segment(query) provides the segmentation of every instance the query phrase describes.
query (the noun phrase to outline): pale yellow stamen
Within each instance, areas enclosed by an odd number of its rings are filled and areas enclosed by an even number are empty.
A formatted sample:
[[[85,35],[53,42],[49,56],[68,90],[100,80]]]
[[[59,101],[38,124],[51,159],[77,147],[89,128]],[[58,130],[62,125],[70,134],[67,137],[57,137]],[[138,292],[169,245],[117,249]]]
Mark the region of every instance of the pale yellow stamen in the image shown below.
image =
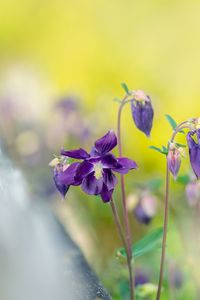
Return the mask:
[[[103,165],[99,162],[100,163],[96,163],[94,166],[94,173],[95,171],[94,175],[96,179],[98,179],[102,178]]]
[[[54,167],[56,167],[59,163],[60,162],[58,158],[54,158],[49,164],[49,166]]]
[[[200,118],[197,118],[195,123],[197,131],[199,128],[200,130]]]

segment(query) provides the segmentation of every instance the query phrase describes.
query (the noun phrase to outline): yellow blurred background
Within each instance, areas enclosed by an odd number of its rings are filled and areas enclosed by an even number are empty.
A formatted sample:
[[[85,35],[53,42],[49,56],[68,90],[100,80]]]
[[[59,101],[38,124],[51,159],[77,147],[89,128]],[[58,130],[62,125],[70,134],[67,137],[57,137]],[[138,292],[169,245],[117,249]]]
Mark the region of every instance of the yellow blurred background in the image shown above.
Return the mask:
[[[143,89],[151,96],[155,109],[155,118],[151,143],[155,144],[165,143],[170,129],[164,118],[164,113],[170,113],[177,121],[198,115],[199,90],[200,48],[200,21],[199,14],[200,4],[198,0],[186,1],[167,1],[161,0],[147,1],[91,0],[79,1],[50,0],[46,1],[28,0],[1,0],[0,19],[0,60],[1,88],[2,92],[4,79],[7,73],[17,68],[19,72],[32,72],[36,78],[39,77],[43,79],[43,93],[51,93],[51,96],[63,92],[77,92],[84,101],[84,107],[88,115],[95,110],[99,111],[102,115],[102,122],[106,128],[115,125],[116,104],[111,101],[116,96],[123,96],[120,83],[125,81],[131,89]],[[126,139],[137,157],[144,154],[143,146],[148,145],[148,143],[141,133],[135,130],[131,132],[132,122],[128,111],[123,124]],[[45,97],[43,101],[38,96],[38,110],[44,109]],[[148,161],[155,158],[153,153],[143,160]],[[47,107],[51,98],[45,103]]]

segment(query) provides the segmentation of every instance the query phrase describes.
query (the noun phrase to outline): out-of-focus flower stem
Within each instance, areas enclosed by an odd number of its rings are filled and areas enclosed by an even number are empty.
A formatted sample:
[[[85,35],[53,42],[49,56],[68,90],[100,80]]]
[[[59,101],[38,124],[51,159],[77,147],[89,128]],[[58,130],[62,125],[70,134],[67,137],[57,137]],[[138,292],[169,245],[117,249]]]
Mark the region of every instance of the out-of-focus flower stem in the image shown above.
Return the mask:
[[[127,246],[127,262],[129,271],[130,287],[130,300],[134,300],[134,279],[132,265],[132,253],[131,249],[132,245],[131,238],[130,227],[127,208],[126,199],[125,187],[124,176],[122,173],[120,176],[121,187],[122,199],[123,211],[125,227]],[[124,106],[128,101],[127,102],[128,95],[126,95],[123,99],[119,107],[118,113],[117,126],[118,150],[119,148],[119,157],[122,157],[122,152],[121,133],[121,118],[122,110]]]
[[[124,247],[127,253],[127,244],[126,240],[124,236],[123,228],[122,228],[120,220],[115,203],[113,199],[113,197],[110,202],[111,207],[115,223],[117,227],[118,231],[120,237]]]
[[[160,266],[159,280],[157,293],[156,298],[156,300],[159,300],[160,298],[162,286],[163,278],[164,265],[165,259],[166,246],[167,234],[168,224],[169,204],[169,188],[170,188],[169,184],[170,178],[170,174],[168,166],[168,162],[166,158],[166,180],[165,199],[164,218],[163,232],[162,249],[161,257]],[[185,128],[189,128],[191,127],[185,125],[189,122],[187,121],[186,121],[179,124],[174,131],[171,138],[170,142],[173,143],[177,133],[181,130]]]
[[[160,266],[160,271],[159,278],[158,289],[157,293],[156,300],[159,300],[160,298],[161,291],[163,278],[164,264],[165,259],[166,243],[167,234],[168,220],[168,216],[169,208],[168,210],[169,202],[169,174],[170,176],[168,165],[168,161],[166,164],[166,188],[165,201],[164,218],[163,235],[162,246],[162,250]]]

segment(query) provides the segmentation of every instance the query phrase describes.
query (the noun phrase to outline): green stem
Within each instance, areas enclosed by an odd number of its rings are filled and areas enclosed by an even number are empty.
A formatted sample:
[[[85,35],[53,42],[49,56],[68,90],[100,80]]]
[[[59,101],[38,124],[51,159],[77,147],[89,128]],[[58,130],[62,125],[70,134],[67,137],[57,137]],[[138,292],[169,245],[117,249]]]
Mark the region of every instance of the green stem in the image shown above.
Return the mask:
[[[117,227],[118,231],[120,237],[124,247],[125,247],[125,248],[127,252],[127,245],[124,235],[120,220],[115,204],[113,198],[112,198],[110,202],[111,207],[114,218],[115,223]]]
[[[169,172],[168,163],[166,160],[166,189],[165,200],[164,219],[163,234],[162,247],[162,251],[160,265],[160,270],[158,288],[157,293],[156,300],[159,300],[160,298],[161,291],[163,278],[164,265],[166,248],[167,230],[168,224],[168,220],[169,202]]]
[[[168,166],[168,162],[166,158],[166,186],[165,199],[164,218],[163,232],[162,249],[161,257],[160,266],[159,280],[157,293],[156,300],[159,300],[160,298],[161,291],[163,278],[164,267],[165,255],[166,250],[167,230],[168,224],[169,204],[169,184],[170,174]],[[177,126],[172,135],[170,142],[173,143],[176,136],[179,131],[186,128],[190,128],[188,121],[184,121]],[[168,146],[168,151],[169,149],[169,144]]]
[[[123,211],[123,215],[125,226],[126,237],[127,245],[127,262],[129,271],[130,289],[130,296],[131,300],[134,300],[134,280],[132,266],[132,252],[131,247],[132,243],[131,240],[130,227],[128,213],[126,201],[125,184],[124,180],[124,176],[122,173],[120,176],[121,189],[122,201]],[[122,152],[121,133],[121,118],[122,110],[125,104],[130,101],[127,100],[128,96],[128,94],[122,101],[120,105],[118,113],[117,130],[118,145],[119,153],[119,157],[122,157]]]

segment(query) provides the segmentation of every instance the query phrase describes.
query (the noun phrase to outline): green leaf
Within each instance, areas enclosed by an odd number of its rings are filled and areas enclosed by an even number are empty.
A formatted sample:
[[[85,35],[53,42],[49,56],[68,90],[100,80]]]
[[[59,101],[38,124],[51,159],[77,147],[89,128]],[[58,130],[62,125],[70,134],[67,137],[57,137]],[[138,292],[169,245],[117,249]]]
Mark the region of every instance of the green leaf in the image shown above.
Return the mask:
[[[157,147],[152,145],[153,146],[149,146],[149,149],[151,149],[156,151],[162,154],[166,154],[164,155],[168,154],[166,153],[161,149]]]
[[[186,145],[185,144],[175,143],[177,147],[186,147]]]
[[[114,102],[121,103],[122,102],[119,98],[115,97],[113,100]]]
[[[190,181],[190,176],[188,175],[180,175],[182,176],[178,176],[177,180],[175,181],[184,185],[188,184]]]
[[[165,116],[167,120],[171,126],[173,130],[175,130],[177,126],[177,123],[170,115],[166,114]],[[177,131],[184,134],[186,133],[182,130]]]
[[[167,154],[166,155],[168,154],[168,149],[164,146],[162,146],[163,151],[162,149],[163,154]]]
[[[161,227],[156,229],[149,234],[147,235],[143,238],[135,243],[132,248],[132,254],[134,259],[135,259],[154,250],[155,249],[160,248],[162,236],[163,236],[163,228]],[[123,260],[126,256],[126,252],[124,248],[119,248],[121,249],[117,249],[115,253],[116,257],[117,258]]]
[[[149,234],[145,236],[145,237],[134,244],[132,248],[132,252],[133,256],[135,259],[147,253],[148,253],[157,248],[160,248],[160,244],[163,234],[163,228],[161,227],[159,228],[158,228]]]
[[[119,299],[128,299],[129,297],[129,284],[127,280],[120,280],[119,285],[119,290],[121,298]]]
[[[167,120],[170,124],[173,130],[175,130],[177,126],[177,123],[176,122],[170,115],[166,114],[165,116]]]
[[[121,83],[122,88],[123,88],[126,93],[126,94],[131,95],[131,94],[127,85],[125,84],[127,83]]]
[[[147,183],[148,190],[149,188],[151,191],[155,191],[159,189],[163,184],[163,179],[159,178],[156,178],[149,180]]]

